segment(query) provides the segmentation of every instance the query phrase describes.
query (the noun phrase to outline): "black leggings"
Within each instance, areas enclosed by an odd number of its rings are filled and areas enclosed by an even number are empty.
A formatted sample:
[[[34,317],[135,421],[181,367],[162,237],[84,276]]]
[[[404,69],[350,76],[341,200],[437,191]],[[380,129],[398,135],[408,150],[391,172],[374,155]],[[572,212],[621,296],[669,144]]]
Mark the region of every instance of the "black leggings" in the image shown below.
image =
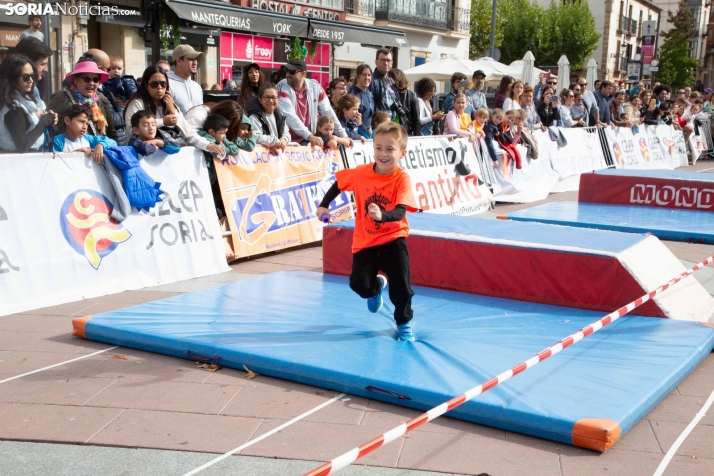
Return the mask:
[[[379,293],[379,284],[377,280],[377,272],[381,271],[389,278],[389,298],[395,307],[394,316],[397,325],[405,324],[411,320],[413,316],[411,301],[413,294],[410,284],[410,267],[408,251],[405,238],[399,238],[393,241],[377,246],[366,248],[353,254],[352,271],[350,277],[350,288],[363,298],[371,298]]]

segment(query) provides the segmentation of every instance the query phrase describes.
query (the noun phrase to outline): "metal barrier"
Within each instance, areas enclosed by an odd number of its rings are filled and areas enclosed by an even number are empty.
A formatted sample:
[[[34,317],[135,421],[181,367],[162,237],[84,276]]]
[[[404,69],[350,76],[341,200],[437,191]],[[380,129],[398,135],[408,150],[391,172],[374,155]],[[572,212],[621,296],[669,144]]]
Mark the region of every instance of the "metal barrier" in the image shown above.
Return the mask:
[[[694,121],[695,127],[695,134],[697,134],[701,137],[705,144],[706,148],[701,154],[699,159],[701,160],[705,156],[708,158],[714,158],[714,141],[712,137],[711,126],[711,122],[709,119],[705,120],[700,120],[698,119]]]

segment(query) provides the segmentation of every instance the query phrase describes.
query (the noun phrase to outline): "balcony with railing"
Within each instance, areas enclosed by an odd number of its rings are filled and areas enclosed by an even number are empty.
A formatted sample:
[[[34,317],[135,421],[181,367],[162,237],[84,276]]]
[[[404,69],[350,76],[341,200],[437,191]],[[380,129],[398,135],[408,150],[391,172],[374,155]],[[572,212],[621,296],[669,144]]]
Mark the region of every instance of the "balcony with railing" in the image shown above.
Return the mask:
[[[631,21],[630,30],[631,34],[635,36],[640,36],[638,33],[638,21],[633,19]]]
[[[460,33],[470,33],[470,10],[458,7],[451,7],[449,12],[449,16],[448,29]]]
[[[444,3],[427,0],[376,0],[375,17],[378,20],[386,20],[393,22],[401,23],[443,30],[449,29],[450,12],[450,8]]]
[[[374,18],[375,14],[375,4],[374,0],[345,0],[345,12],[351,14],[370,18]]]
[[[632,21],[629,17],[624,17],[624,16],[620,18],[620,22],[618,26],[618,33],[625,33],[630,34],[630,30]]]

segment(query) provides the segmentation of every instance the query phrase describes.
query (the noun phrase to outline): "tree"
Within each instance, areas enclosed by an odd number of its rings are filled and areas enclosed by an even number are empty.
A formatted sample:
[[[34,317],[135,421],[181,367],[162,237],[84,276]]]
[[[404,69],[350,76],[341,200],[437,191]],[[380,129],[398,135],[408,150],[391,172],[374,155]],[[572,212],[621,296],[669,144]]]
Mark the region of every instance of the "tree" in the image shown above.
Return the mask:
[[[506,63],[521,59],[528,50],[532,51],[539,64],[556,64],[561,55],[565,54],[573,67],[577,69],[583,66],[586,61],[597,47],[600,37],[595,28],[594,19],[587,3],[553,2],[545,9],[532,0],[498,0],[496,34],[496,45],[502,52],[501,62]],[[471,25],[470,58],[476,58],[483,55],[488,49],[490,44],[491,6],[492,0],[472,0]]]
[[[672,27],[668,32],[662,34],[664,41],[660,49],[660,64],[657,79],[661,82],[677,88],[694,85],[696,81],[693,75],[693,69],[699,67],[699,63],[696,59],[689,56],[689,43],[697,34],[696,23],[684,0],[680,0],[676,14],[668,13],[668,20]]]
[[[469,47],[469,58],[474,59],[485,56],[490,47],[491,17],[492,19],[492,0],[472,0],[471,5],[471,18],[470,29],[471,37]],[[507,2],[503,0],[499,0],[497,4],[497,16],[495,38],[495,45],[499,46],[503,40],[504,12],[504,7]]]

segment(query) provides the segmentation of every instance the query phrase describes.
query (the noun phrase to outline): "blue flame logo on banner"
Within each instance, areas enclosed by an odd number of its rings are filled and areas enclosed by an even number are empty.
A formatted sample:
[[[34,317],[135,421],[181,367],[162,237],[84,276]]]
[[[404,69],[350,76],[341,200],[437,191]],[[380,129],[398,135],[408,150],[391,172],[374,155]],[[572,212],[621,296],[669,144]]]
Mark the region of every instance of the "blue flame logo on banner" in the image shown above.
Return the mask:
[[[110,216],[114,205],[101,193],[91,190],[79,190],[66,197],[60,212],[60,225],[65,239],[76,252],[86,257],[92,267],[98,269],[103,258],[107,256],[115,250],[119,243],[125,242],[133,235]]]

